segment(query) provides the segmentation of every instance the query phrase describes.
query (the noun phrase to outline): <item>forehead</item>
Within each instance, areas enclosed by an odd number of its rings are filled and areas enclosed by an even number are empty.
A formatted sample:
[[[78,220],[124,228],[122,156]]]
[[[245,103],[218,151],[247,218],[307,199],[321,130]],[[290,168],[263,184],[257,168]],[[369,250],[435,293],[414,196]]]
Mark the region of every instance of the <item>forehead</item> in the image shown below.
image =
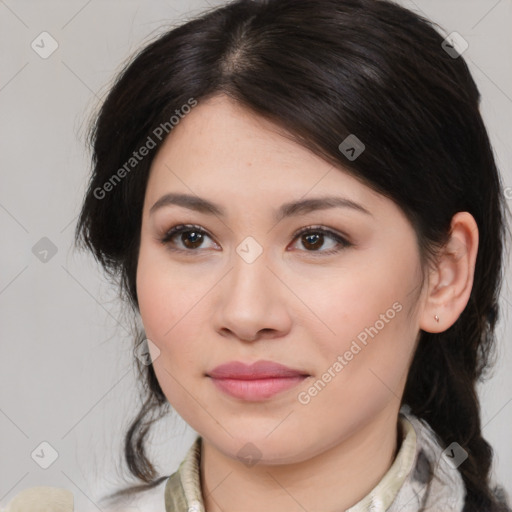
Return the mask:
[[[382,200],[381,196],[345,171],[332,165],[293,140],[280,127],[242,107],[226,96],[220,95],[198,103],[172,130],[159,150],[152,164],[146,193],[154,203],[163,193],[176,190],[205,197],[247,201],[248,206],[257,194],[260,201],[275,199],[282,202],[307,196],[327,195],[337,192],[355,201],[362,202]]]

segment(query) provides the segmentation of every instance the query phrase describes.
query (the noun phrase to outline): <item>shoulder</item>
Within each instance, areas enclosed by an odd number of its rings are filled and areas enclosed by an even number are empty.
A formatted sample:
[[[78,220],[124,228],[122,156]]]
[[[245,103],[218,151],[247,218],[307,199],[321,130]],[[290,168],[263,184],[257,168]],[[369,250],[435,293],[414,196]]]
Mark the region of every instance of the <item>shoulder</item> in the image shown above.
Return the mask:
[[[138,492],[128,497],[121,498],[113,502],[109,502],[100,500],[98,504],[102,512],[166,512],[165,501],[165,490],[169,477],[162,480],[159,484],[149,489]],[[83,508],[76,508],[74,512],[93,512]]]
[[[130,497],[121,498],[114,503],[99,502],[102,512],[165,512],[169,510],[176,512],[188,512],[192,510],[204,510],[203,505],[200,482],[200,470],[201,438],[198,434],[188,450],[185,457],[181,462],[177,470],[169,476],[162,477],[158,484],[150,489],[138,492]],[[76,512],[90,512],[87,510],[77,509]]]
[[[74,512],[74,498],[73,493],[69,490],[64,488],[45,486],[34,486],[21,491],[10,500],[5,507],[0,508],[0,512],[44,512],[51,509],[54,512]]]

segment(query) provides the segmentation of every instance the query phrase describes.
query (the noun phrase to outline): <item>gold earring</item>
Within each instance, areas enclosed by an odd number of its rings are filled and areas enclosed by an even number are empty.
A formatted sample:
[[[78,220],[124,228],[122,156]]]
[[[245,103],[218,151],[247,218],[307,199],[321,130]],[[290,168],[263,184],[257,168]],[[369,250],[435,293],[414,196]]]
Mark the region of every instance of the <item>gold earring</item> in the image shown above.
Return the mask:
[[[437,323],[438,321],[439,323],[439,319],[438,315],[435,315],[434,317]]]

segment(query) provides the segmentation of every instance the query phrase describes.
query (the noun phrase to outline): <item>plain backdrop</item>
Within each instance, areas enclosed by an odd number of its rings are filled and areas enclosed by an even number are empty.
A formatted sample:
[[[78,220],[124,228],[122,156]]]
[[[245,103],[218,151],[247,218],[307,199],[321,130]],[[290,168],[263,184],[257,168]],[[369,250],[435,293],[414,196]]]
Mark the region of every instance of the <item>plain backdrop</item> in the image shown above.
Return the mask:
[[[41,485],[65,487],[89,505],[118,482],[114,468],[121,466],[121,438],[139,402],[132,361],[132,340],[115,291],[91,256],[73,250],[73,233],[91,165],[84,138],[87,122],[122,65],[146,40],[220,2],[169,0],[78,0],[54,1],[0,0],[0,221],[1,229],[0,274],[0,507],[26,487]],[[440,24],[446,34],[456,31],[470,44],[464,55],[482,94],[482,111],[502,174],[510,208],[512,204],[512,30],[512,0],[416,0],[402,3]],[[480,387],[484,433],[496,451],[495,474],[512,495],[512,335],[510,286],[512,267],[509,254],[502,298],[497,365],[490,379]],[[196,434],[175,413],[158,423],[150,453],[162,475],[174,473]],[[58,44],[53,53],[45,58],[40,54],[51,51]]]

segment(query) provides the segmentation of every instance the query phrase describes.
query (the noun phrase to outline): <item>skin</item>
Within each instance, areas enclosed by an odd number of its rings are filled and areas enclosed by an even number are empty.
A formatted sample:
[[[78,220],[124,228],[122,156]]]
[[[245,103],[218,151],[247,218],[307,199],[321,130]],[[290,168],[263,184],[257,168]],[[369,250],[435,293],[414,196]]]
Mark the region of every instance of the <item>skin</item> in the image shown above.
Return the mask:
[[[201,459],[201,485],[207,512],[343,511],[362,499],[383,477],[397,453],[397,416],[408,370],[420,329],[436,333],[450,328],[469,300],[479,235],[472,215],[459,211],[452,220],[452,237],[434,266],[421,270],[416,233],[398,205],[294,142],[274,124],[244,109],[222,94],[200,102],[173,130],[153,161],[144,201],[137,283],[140,313],[150,346],[156,376],[171,405],[203,439]],[[300,385],[260,402],[249,402],[223,394],[206,374],[219,364],[235,360],[249,364],[261,359],[274,361],[310,374]],[[296,398],[327,371],[366,327],[373,326],[396,302],[402,307],[329,383],[305,405]],[[325,195],[342,196],[363,206],[370,214],[346,207],[320,210],[275,221],[272,212],[286,202]],[[169,191],[190,194],[218,203],[226,210],[226,217],[193,211],[173,204],[149,212],[156,201]],[[319,225],[341,235],[352,245],[342,246],[326,234],[317,241],[293,234],[300,228]],[[176,235],[166,246],[160,241],[169,229],[178,224],[196,224],[206,232],[201,243],[190,233]],[[250,235],[264,251],[250,264],[238,254],[236,248]],[[248,442],[257,447],[258,463],[250,466],[236,456]],[[338,248],[338,252],[329,255],[324,252]]]

